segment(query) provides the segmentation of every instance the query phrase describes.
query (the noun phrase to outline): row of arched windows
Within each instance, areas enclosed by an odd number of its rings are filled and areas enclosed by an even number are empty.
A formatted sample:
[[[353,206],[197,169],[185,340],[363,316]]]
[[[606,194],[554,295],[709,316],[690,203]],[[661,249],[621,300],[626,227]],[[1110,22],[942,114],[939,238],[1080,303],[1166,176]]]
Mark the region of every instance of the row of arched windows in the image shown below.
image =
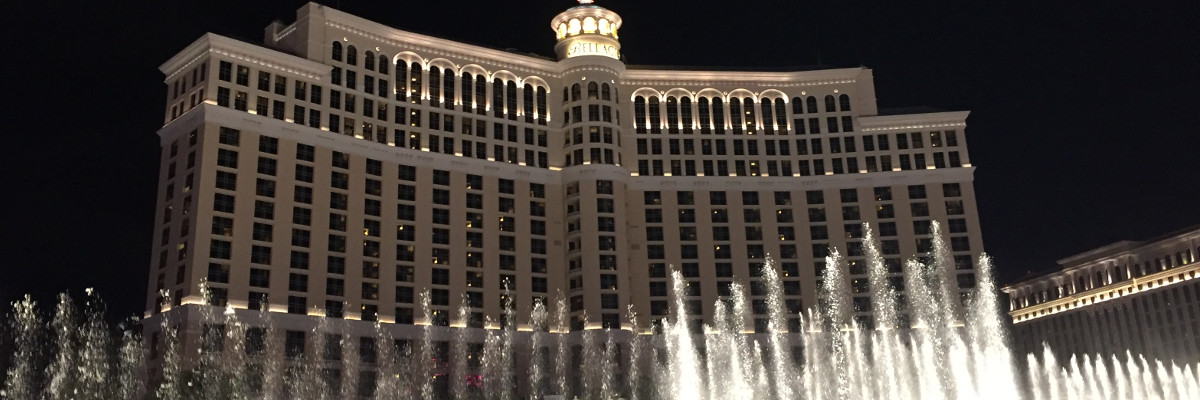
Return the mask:
[[[464,71],[459,76],[450,69],[431,65],[426,75],[421,63],[413,62],[409,64],[396,64],[396,100],[419,104],[426,103],[434,107],[442,107],[446,109],[454,109],[456,103],[460,105],[462,111],[486,115],[490,105],[493,117],[516,120],[522,115],[525,122],[546,125],[548,121],[548,92],[546,87],[527,83],[519,90],[516,81],[494,78],[490,82],[491,97],[489,105],[488,98],[489,83],[485,75]]]
[[[556,39],[562,39],[568,36],[575,36],[582,33],[587,34],[593,34],[598,33],[606,36],[610,35],[616,39],[618,36],[617,31],[620,25],[615,22],[611,22],[606,18],[597,19],[589,16],[582,19],[574,18],[566,22],[559,23],[556,29]]]
[[[832,95],[826,95],[824,98],[824,112],[844,112],[851,111],[851,105],[850,98],[847,94],[842,94],[836,98]],[[818,101],[816,97],[812,96],[805,97],[807,98],[797,97],[792,98],[792,110],[793,114],[818,113]]]
[[[358,59],[356,46],[348,45],[344,47],[340,41],[334,41],[332,44],[332,51],[331,58],[335,61],[344,62],[349,65],[354,66],[358,65]],[[376,71],[385,75],[389,73],[389,60],[384,54],[377,55],[372,51],[365,51],[363,59],[363,66],[365,70]]]
[[[832,95],[827,95],[824,99],[824,112],[828,113],[845,112],[850,111],[850,96],[846,95],[835,97]],[[812,96],[806,97],[792,97],[792,114],[817,113],[817,97]]]
[[[1013,306],[1016,309],[1027,307],[1109,285],[1152,274],[1191,263],[1195,261],[1191,249],[1185,249],[1160,258],[1148,259],[1144,262],[1135,262],[1131,264],[1111,265],[1096,268],[1090,271],[1082,271],[1065,276],[1063,280],[1057,280],[1054,285],[1031,294],[1015,298]],[[1196,252],[1200,253],[1199,247]]]
[[[692,134],[698,126],[701,134],[724,134],[728,129],[734,134],[754,133],[760,130],[768,134],[787,130],[788,124],[785,99],[762,98],[758,103],[753,97],[732,97],[726,102],[720,97],[699,97],[693,106],[692,98],[668,96],[663,103],[656,97],[637,96],[634,101],[635,121],[635,129],[637,133],[660,133],[664,130],[671,134],[679,133]]]
[[[418,62],[407,63],[397,62],[395,66],[395,85],[396,100],[453,109],[456,103],[461,105],[462,111],[485,115],[490,106],[494,116],[516,121],[522,115],[525,122],[547,125],[549,116],[548,109],[548,91],[546,87],[527,83],[519,91],[516,82],[499,78],[492,79],[492,93],[491,104],[487,100],[488,81],[485,75],[462,71],[460,76],[449,68],[429,66],[427,75],[422,64]],[[339,41],[333,41],[331,47],[331,58],[335,61],[344,62],[349,65],[358,65],[357,49],[352,45],[344,45]],[[366,50],[363,60],[363,68],[386,75],[390,72],[388,57]]]
[[[589,82],[587,85],[587,100],[599,100],[610,101],[615,99],[619,105],[619,96],[618,89],[614,86],[610,87],[608,83],[599,84],[596,82]],[[568,88],[564,87],[563,94],[563,103],[582,100],[583,86],[579,83],[575,83]]]

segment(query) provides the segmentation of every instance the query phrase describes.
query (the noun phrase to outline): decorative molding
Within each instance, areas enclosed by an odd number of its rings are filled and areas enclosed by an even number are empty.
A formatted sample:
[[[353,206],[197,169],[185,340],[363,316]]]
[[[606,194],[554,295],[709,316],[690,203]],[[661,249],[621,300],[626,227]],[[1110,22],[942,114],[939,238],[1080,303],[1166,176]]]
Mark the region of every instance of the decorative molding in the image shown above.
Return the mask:
[[[177,75],[208,55],[215,54],[234,60],[238,60],[280,72],[296,75],[312,80],[320,81],[330,73],[332,67],[321,63],[211,33],[207,33],[160,66],[160,71],[166,75],[165,81],[170,81]]]
[[[440,38],[408,32],[394,28],[328,7],[322,7],[326,21],[324,25],[401,49],[417,49],[427,53],[456,58],[471,62],[489,64],[506,69],[523,71],[531,74],[557,77],[557,62],[506,51],[471,45]]]
[[[865,132],[942,128],[949,128],[953,127],[964,128],[970,111],[952,111],[948,112],[942,112],[877,116],[857,116],[859,131]]]
[[[783,72],[712,71],[678,70],[642,70],[631,67],[623,77],[621,84],[644,86],[750,86],[773,87],[801,87],[856,83],[863,73],[871,70],[864,68],[851,68],[805,71]]]
[[[468,172],[489,169],[508,176],[520,176],[532,182],[555,185],[560,184],[560,172],[552,170],[484,160],[473,158],[386,145],[349,136],[287,122],[205,103],[192,110],[185,123],[171,123],[159,130],[160,142],[165,143],[202,123],[212,123],[231,128],[262,133],[303,143],[317,145],[339,151],[396,163],[414,163],[433,168]]]
[[[692,187],[700,189],[716,184],[721,187],[736,187],[746,184],[755,184],[758,188],[778,190],[812,189],[834,189],[851,187],[906,185],[929,183],[954,182],[973,182],[975,167],[965,167],[928,170],[912,170],[892,172],[802,176],[778,176],[749,177],[743,176],[721,177],[699,176],[634,176],[629,185],[629,189],[649,190],[674,183],[682,187]]]
[[[1137,278],[1133,278],[1119,283],[1111,284],[1009,312],[1014,324],[1020,324],[1060,313],[1081,309],[1149,291],[1156,290],[1200,277],[1200,263],[1193,262],[1187,265],[1174,268]]]

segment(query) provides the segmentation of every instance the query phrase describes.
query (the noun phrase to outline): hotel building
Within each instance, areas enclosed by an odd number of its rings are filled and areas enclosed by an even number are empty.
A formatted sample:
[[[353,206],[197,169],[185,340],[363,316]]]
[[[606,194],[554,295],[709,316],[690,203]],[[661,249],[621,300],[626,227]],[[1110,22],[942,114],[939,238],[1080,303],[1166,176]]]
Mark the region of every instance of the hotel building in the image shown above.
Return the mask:
[[[263,43],[250,43],[206,33],[161,66],[168,92],[161,137],[160,185],[146,306],[147,317],[180,308],[186,336],[200,332],[187,306],[202,303],[197,286],[206,279],[215,303],[253,311],[267,304],[280,323],[305,331],[317,317],[342,319],[366,333],[377,319],[398,337],[417,337],[425,325],[495,329],[508,287],[520,330],[530,329],[527,318],[536,298],[552,303],[560,292],[569,308],[570,330],[609,329],[648,334],[667,313],[670,268],[678,269],[688,281],[687,303],[698,320],[711,317],[713,304],[737,282],[748,288],[754,314],[743,317],[759,333],[766,325],[765,289],[758,278],[768,254],[777,262],[787,305],[793,313],[815,304],[824,260],[830,246],[847,255],[859,318],[870,318],[862,223],[874,226],[897,285],[902,288],[901,259],[929,252],[934,220],[947,227],[961,289],[975,287],[972,261],[983,251],[963,112],[879,110],[871,70],[863,67],[761,72],[636,67],[625,63],[619,34],[622,18],[586,0],[554,17],[546,33],[556,35],[555,58],[531,56],[411,33],[317,4],[301,6],[294,23],[268,25]],[[429,291],[433,316],[427,320],[418,304],[423,291]],[[467,320],[457,321],[455,311],[464,297],[473,311]],[[643,317],[632,327],[624,309],[631,304]],[[146,336],[156,346],[155,327]]]
[[[1042,353],[1044,343],[1050,346],[1061,361],[1074,354],[1124,355],[1126,350],[1160,360],[1191,364],[1200,361],[1200,278],[1200,263],[1195,262],[1200,249],[1200,225],[1144,241],[1123,241],[1058,260],[1060,268],[1004,287],[1003,291],[1009,296],[1015,348],[1019,354]]]

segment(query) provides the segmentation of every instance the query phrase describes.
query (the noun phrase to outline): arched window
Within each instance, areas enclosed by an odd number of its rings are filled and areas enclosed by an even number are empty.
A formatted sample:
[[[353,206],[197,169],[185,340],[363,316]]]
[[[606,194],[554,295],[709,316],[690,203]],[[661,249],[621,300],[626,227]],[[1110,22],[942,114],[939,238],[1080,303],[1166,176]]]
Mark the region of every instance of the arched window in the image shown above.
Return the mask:
[[[547,125],[548,111],[547,107],[548,97],[547,89],[544,87],[537,87],[537,116],[538,124],[543,125]]]
[[[620,104],[620,101],[619,88],[614,86],[613,89],[613,95],[617,104]]]
[[[831,95],[827,95],[824,99],[825,107],[824,112],[836,112],[835,98]]]
[[[504,82],[498,78],[494,78],[492,84],[492,101],[491,106],[493,110],[493,117],[504,117]]]
[[[599,99],[599,85],[595,82],[590,82],[588,85],[588,100],[595,100]]]
[[[686,97],[683,97],[680,102],[682,124],[683,126],[683,134],[693,134],[693,117],[692,104],[690,98]]]
[[[461,77],[462,97],[462,111],[469,112],[472,110],[474,104],[473,100],[474,100],[473,90],[474,86],[473,79],[473,75],[467,72],[463,72]]]
[[[701,130],[701,134],[711,134],[712,130],[712,126],[709,100],[705,97],[698,98],[698,109],[699,125]]]
[[[574,83],[571,88],[571,101],[576,101],[580,100],[582,87],[579,83]]]
[[[774,134],[773,111],[772,100],[768,98],[764,98],[760,105],[762,114],[763,124],[762,129],[767,134]]]
[[[661,124],[662,126],[660,103],[657,97],[650,97],[648,105],[650,134],[661,134]]]
[[[570,101],[569,96],[570,91],[568,87],[564,87],[562,92],[563,94],[563,103],[566,103]]]
[[[756,110],[753,98],[747,97],[743,99],[743,106],[745,113],[745,128],[747,134],[755,134],[757,127],[757,120],[755,110]]]
[[[775,99],[775,120],[777,127],[776,127],[780,134],[787,134],[787,122],[786,107],[784,99]]]
[[[525,123],[534,123],[535,108],[534,97],[534,87],[530,84],[525,84],[523,90],[523,110]]]
[[[334,41],[332,44],[332,54],[331,58],[336,61],[342,61],[343,53],[343,47],[340,41]]]
[[[486,115],[487,105],[487,94],[486,96],[487,81],[484,75],[476,75],[475,80],[475,110],[477,115]]]
[[[387,75],[390,69],[388,65],[388,59],[383,55],[378,55],[378,72],[383,73],[381,74]]]
[[[357,51],[354,45],[349,45],[346,49],[346,63],[350,65],[357,65]]]
[[[430,67],[429,72],[429,90],[430,104],[435,107],[438,107],[441,103],[442,99],[441,86],[442,82],[441,71],[439,67]]]
[[[647,132],[646,127],[646,107],[647,103],[645,97],[641,96],[637,96],[635,99],[634,109],[635,113],[635,129],[636,133],[643,134]]]
[[[666,101],[667,115],[667,123],[668,132],[672,134],[679,134],[679,123],[678,118],[679,114],[678,105],[678,100],[673,96],[669,96]]]
[[[601,89],[601,99],[604,100],[611,100],[610,92],[610,88],[608,84],[609,83],[603,83]]]
[[[839,96],[840,107],[840,111],[851,111],[851,104],[849,96],[847,94],[843,94]]]
[[[716,134],[723,135],[725,132],[726,119],[725,118],[724,104],[722,99],[718,97],[714,97],[712,100],[712,105],[713,123]]]
[[[395,65],[396,76],[395,77],[395,82],[396,100],[402,101],[407,100],[408,89],[408,68],[406,64],[398,61]]]
[[[1096,274],[1096,278],[1095,287],[1103,286],[1105,283],[1103,277],[1103,273],[1097,270]]]
[[[1080,276],[1078,279],[1078,283],[1076,287],[1075,293],[1078,293],[1086,290],[1085,281],[1084,277]]]
[[[810,96],[806,98],[807,113],[817,113],[818,111],[817,101],[815,96]]]
[[[803,114],[803,99],[799,97],[794,97],[792,100],[792,113],[796,115]]]
[[[735,97],[730,99],[729,107],[730,109],[730,116],[733,132],[733,134],[738,135],[743,133],[744,126],[741,99]]]
[[[375,56],[373,51],[368,50],[365,54],[364,59],[364,67],[366,70],[373,71],[375,68]]]
[[[516,83],[512,81],[509,81],[505,92],[506,96],[506,100],[507,116],[509,120],[516,120],[517,108],[518,107],[517,100],[517,90]]]
[[[455,76],[451,70],[444,70],[443,81],[443,89],[444,107],[451,110],[453,109],[455,97],[455,83],[456,81]]]
[[[423,80],[421,63],[413,62],[410,69],[410,81],[409,100],[414,103],[419,104],[421,103],[422,81]]]

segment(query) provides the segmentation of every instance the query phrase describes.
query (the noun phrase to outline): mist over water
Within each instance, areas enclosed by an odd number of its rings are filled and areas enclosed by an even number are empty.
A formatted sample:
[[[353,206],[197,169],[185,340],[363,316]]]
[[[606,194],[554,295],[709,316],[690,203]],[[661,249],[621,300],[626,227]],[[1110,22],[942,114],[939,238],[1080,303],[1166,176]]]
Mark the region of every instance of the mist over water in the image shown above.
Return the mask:
[[[14,349],[0,397],[13,400],[54,399],[437,399],[526,399],[557,395],[567,399],[695,400],[754,399],[1167,399],[1200,398],[1200,366],[1167,364],[1127,352],[1109,357],[1081,354],[1060,361],[1049,347],[1039,354],[1015,355],[1009,347],[989,258],[982,256],[976,264],[977,288],[961,296],[950,251],[935,223],[933,249],[927,262],[905,262],[902,275],[888,270],[869,226],[864,226],[864,249],[869,283],[871,319],[856,318],[846,260],[833,248],[820,277],[821,303],[797,316],[787,311],[777,266],[768,258],[760,279],[766,290],[766,328],[750,334],[746,318],[753,314],[745,287],[734,283],[730,294],[714,304],[710,323],[700,326],[688,315],[686,282],[678,271],[671,272],[670,314],[653,336],[622,330],[589,329],[572,333],[566,297],[560,292],[550,305],[537,300],[528,316],[517,317],[507,294],[503,314],[483,321],[491,329],[414,326],[421,334],[397,337],[389,325],[366,322],[316,317],[302,348],[288,343],[274,313],[197,305],[200,334],[181,335],[170,312],[157,317],[159,335],[154,349],[143,345],[139,320],[114,329],[105,323],[103,302],[89,292],[82,307],[64,293],[47,320],[30,298],[15,303],[7,317],[7,336]],[[419,295],[419,311],[426,321],[451,317],[431,308],[429,292]],[[457,326],[466,326],[472,311],[464,298],[454,316]],[[624,311],[633,327],[644,321],[631,305]],[[159,365],[152,386],[144,382],[151,365]],[[516,331],[517,321],[528,321],[528,330]],[[788,326],[798,316],[801,324]]]

